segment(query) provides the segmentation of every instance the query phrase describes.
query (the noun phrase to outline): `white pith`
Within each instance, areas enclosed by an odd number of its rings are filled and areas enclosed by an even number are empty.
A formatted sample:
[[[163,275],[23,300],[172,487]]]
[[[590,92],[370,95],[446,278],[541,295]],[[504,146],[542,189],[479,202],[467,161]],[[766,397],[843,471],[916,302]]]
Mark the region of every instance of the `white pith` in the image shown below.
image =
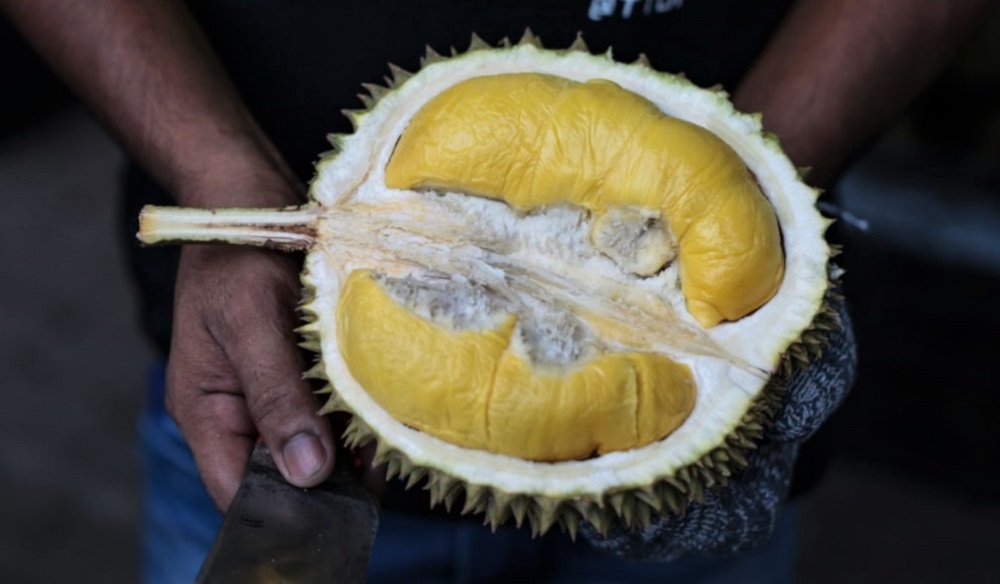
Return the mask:
[[[759,118],[737,114],[724,96],[636,65],[625,65],[582,53],[552,54],[527,45],[503,51],[479,51],[432,65],[382,99],[372,111],[362,115],[357,132],[346,139],[341,155],[321,162],[310,194],[328,213],[320,221],[316,245],[307,257],[307,283],[317,291],[308,310],[324,316],[318,323],[326,371],[342,400],[389,446],[405,454],[414,465],[438,469],[469,484],[489,485],[504,492],[565,498],[646,485],[698,460],[734,430],[777,366],[781,355],[812,321],[825,294],[828,250],[822,236],[827,223],[815,210],[816,192],[799,182],[796,170],[775,144],[762,136]],[[580,81],[603,77],[647,98],[667,114],[702,125],[730,144],[753,171],[777,213],[786,249],[786,275],[777,295],[761,309],[738,321],[703,330],[685,310],[675,264],[650,279],[628,275],[591,245],[589,216],[576,208],[552,209],[521,216],[501,202],[462,195],[390,190],[384,186],[384,171],[396,141],[410,119],[428,100],[461,80],[482,75],[520,72],[548,73]],[[597,326],[605,350],[658,351],[691,366],[698,386],[697,405],[687,421],[665,440],[640,448],[582,461],[539,463],[458,447],[398,423],[353,380],[338,348],[334,317],[344,276],[356,269],[378,270],[392,277],[405,277],[424,269],[453,274],[528,304],[554,302],[631,326],[622,328]],[[531,294],[536,283],[543,282],[544,299]]]

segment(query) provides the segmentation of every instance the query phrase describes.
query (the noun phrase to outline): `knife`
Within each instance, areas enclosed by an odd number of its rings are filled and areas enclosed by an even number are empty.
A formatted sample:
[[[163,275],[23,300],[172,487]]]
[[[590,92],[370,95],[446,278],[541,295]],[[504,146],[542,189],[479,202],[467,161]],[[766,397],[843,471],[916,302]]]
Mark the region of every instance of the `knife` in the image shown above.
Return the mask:
[[[260,442],[252,453],[245,476],[196,579],[196,584],[257,584],[281,582],[351,584],[363,582],[378,523],[377,509],[373,498],[363,486],[358,471],[340,463],[328,480],[316,487],[304,489],[288,484],[278,470],[266,446]],[[346,453],[339,453],[338,461],[350,460]]]

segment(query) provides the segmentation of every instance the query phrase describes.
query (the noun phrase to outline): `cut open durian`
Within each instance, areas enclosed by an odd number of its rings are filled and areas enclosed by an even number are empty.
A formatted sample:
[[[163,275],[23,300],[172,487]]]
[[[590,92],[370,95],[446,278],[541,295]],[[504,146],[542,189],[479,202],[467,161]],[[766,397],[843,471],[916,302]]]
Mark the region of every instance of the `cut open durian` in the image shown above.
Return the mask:
[[[805,361],[819,349],[834,318],[828,307],[830,249],[823,239],[829,222],[816,211],[816,197],[755,116],[738,113],[721,91],[702,89],[677,76],[656,72],[642,62],[622,65],[607,55],[592,56],[579,42],[566,51],[545,51],[529,33],[518,45],[491,48],[476,40],[468,53],[444,59],[429,49],[424,67],[413,76],[393,67],[389,87],[368,86],[367,110],[350,113],[356,132],[330,137],[336,149],[318,162],[308,204],[299,208],[205,210],[151,207],[142,212],[140,238],[144,243],[223,242],[305,251],[304,345],[322,356],[307,375],[329,381],[326,410],[352,413],[347,439],[355,445],[376,441],[376,460],[413,485],[425,479],[433,502],[482,513],[493,527],[511,518],[541,534],[557,523],[574,534],[581,520],[604,532],[612,520],[641,525],[656,513],[677,512],[745,465],[744,452],[754,447],[794,360]]]

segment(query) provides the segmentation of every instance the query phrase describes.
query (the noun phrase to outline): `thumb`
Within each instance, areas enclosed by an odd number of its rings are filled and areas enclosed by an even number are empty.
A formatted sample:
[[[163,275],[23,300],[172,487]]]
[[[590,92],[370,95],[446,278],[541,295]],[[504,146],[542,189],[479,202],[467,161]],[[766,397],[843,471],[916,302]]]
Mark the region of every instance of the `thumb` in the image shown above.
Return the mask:
[[[274,258],[279,262],[244,286],[231,287],[229,318],[219,340],[233,367],[243,389],[248,410],[256,428],[271,452],[277,467],[291,484],[301,487],[315,486],[327,478],[333,469],[335,452],[334,441],[329,421],[317,413],[320,406],[310,386],[302,377],[304,365],[294,332],[296,320],[294,309],[298,297],[297,277],[282,258]]]

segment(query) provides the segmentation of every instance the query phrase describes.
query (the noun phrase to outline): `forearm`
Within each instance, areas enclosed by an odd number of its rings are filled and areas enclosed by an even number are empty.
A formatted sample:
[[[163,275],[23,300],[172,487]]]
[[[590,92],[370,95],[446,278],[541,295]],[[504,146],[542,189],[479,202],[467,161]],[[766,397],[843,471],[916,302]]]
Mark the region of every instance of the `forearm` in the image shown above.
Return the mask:
[[[182,1],[167,0],[0,0],[0,5],[37,50],[86,103],[129,152],[186,205],[215,206],[283,205],[298,202],[298,185],[276,151],[251,118]]]
[[[735,93],[734,100],[741,110],[763,112],[765,129],[777,134],[795,164],[812,168],[808,181],[826,187],[876,133],[892,122],[915,95],[941,70],[992,3],[988,0],[801,0],[796,4],[765,51]]]

